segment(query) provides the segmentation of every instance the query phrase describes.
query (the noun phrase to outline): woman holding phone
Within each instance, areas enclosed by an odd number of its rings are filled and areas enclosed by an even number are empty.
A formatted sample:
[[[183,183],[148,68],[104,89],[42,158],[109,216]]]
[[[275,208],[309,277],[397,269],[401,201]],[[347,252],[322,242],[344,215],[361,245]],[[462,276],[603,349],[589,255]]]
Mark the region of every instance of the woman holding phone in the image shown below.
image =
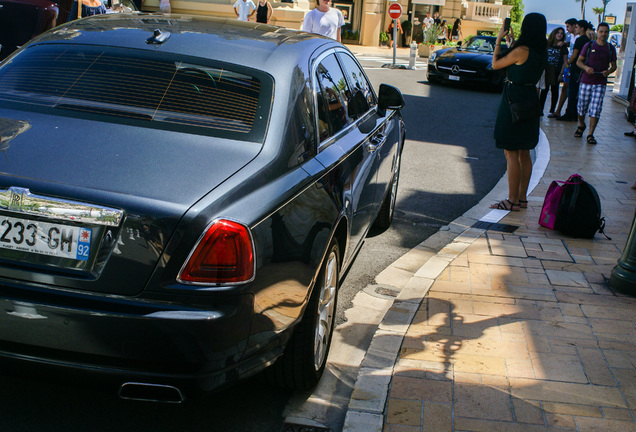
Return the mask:
[[[532,171],[532,162],[529,151],[537,145],[539,137],[539,119],[538,112],[536,116],[513,123],[510,104],[529,100],[536,101],[538,111],[539,97],[535,87],[545,68],[547,60],[546,19],[544,15],[537,13],[530,13],[524,18],[519,39],[512,44],[511,49],[504,54],[500,53],[502,40],[507,37],[510,31],[503,26],[498,34],[492,60],[492,69],[506,69],[506,79],[496,121],[494,135],[497,148],[503,149],[507,161],[508,197],[490,206],[489,208],[514,211],[527,207],[527,191]]]

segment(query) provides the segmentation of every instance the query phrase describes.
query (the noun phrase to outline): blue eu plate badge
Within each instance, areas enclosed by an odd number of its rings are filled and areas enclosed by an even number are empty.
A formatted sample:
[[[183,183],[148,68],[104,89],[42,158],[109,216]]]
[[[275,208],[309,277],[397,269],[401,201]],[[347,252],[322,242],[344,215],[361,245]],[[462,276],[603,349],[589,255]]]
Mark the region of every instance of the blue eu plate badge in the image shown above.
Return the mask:
[[[81,228],[79,232],[79,236],[77,250],[77,255],[76,259],[81,260],[88,260],[89,256],[91,239],[91,229]]]

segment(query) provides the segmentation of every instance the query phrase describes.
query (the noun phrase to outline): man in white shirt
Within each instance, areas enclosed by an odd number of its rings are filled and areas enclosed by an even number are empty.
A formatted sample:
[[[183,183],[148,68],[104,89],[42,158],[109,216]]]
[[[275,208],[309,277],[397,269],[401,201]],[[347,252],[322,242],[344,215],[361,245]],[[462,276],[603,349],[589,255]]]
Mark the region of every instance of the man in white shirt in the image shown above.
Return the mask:
[[[307,13],[303,21],[302,30],[308,32],[316,33],[336,40],[341,43],[341,34],[340,29],[344,24],[344,18],[341,11],[336,8],[331,8],[329,4],[331,0],[317,0],[319,6]]]
[[[239,20],[244,21],[248,21],[251,16],[256,12],[256,7],[252,0],[237,0],[234,5],[234,9],[235,13]]]
[[[426,29],[430,27],[434,22],[434,20],[431,16],[430,12],[428,12],[423,20],[424,29]]]

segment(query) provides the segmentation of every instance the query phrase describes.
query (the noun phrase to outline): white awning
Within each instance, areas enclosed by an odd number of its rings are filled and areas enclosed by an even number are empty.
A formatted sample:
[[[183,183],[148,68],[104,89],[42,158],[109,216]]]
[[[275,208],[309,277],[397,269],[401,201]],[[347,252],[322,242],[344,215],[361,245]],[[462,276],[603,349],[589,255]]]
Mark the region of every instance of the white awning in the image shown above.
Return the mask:
[[[412,4],[427,5],[445,6],[445,1],[447,0],[411,0]]]

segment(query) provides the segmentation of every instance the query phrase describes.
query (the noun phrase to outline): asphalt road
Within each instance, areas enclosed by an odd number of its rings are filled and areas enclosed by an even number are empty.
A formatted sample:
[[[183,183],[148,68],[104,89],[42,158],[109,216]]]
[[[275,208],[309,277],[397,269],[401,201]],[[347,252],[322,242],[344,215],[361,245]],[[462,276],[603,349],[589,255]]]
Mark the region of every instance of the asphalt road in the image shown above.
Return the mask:
[[[396,214],[392,227],[384,233],[372,233],[361,250],[341,289],[337,320],[344,323],[344,312],[357,292],[373,282],[376,275],[392,262],[473,206],[495,185],[505,171],[503,153],[495,149],[492,135],[499,95],[491,92],[447,86],[431,86],[426,82],[424,69],[412,70],[381,69],[381,65],[390,61],[388,49],[386,59],[360,58],[376,88],[383,82],[397,86],[403,92],[407,105],[403,112],[407,127],[407,142],[404,150]],[[0,429],[13,432],[26,431],[68,432],[81,431],[134,431],[279,432],[283,424],[285,407],[292,396],[291,392],[270,387],[257,379],[244,382],[225,392],[177,405],[122,401],[114,393],[102,388],[87,388],[80,382],[49,383],[34,379],[0,376]]]

